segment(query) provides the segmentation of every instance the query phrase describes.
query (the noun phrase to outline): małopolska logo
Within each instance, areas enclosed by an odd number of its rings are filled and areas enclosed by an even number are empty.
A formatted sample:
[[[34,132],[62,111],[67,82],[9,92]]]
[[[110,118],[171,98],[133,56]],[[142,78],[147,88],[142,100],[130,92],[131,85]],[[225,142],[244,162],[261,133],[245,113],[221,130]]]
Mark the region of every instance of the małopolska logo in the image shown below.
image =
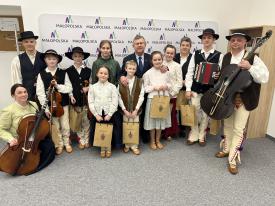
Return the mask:
[[[115,43],[118,44],[116,43],[120,44],[124,43],[124,40],[119,40],[117,37],[117,36],[114,31],[111,33],[110,32],[109,39],[111,43]]]
[[[82,25],[78,24],[74,24],[73,21],[73,19],[71,15],[69,15],[65,17],[64,22],[65,23],[59,23],[61,24],[57,23],[56,26],[58,28],[82,28]]]
[[[163,34],[165,33],[161,34],[159,40],[165,40],[165,34]]]
[[[94,24],[98,25],[101,24],[99,25],[103,24],[101,18],[102,17],[98,17],[95,19],[95,23]]]
[[[104,26],[103,21],[101,17],[97,17],[94,21],[92,20],[90,25],[86,25],[86,28],[89,29],[111,29],[110,25],[105,25]]]
[[[200,21],[196,21],[194,24],[194,27],[192,28],[188,28],[188,31],[191,32],[201,32],[204,30],[202,29],[201,28]]]
[[[167,27],[163,29],[166,31],[184,31],[184,28],[179,27],[179,22],[176,20],[172,22],[171,27]]]
[[[176,20],[172,22],[172,27],[178,27],[178,21]]]
[[[111,40],[116,39],[116,36],[114,32],[112,32],[109,36],[110,41]]]
[[[141,25],[140,30],[153,31],[161,31],[161,28],[160,27],[156,27],[155,24],[154,20],[152,18],[150,21],[149,19],[147,26],[145,27],[146,26],[142,26]]]
[[[150,53],[148,54],[152,53],[152,46],[147,48],[147,53]]]
[[[59,36],[56,30],[55,29],[52,33],[51,31],[51,38],[58,38],[59,40]]]
[[[87,32],[85,30],[82,34],[81,32],[81,39],[88,39],[89,38]]]
[[[65,23],[70,24],[74,23],[73,22],[71,15],[67,16],[65,19]]]
[[[83,31],[85,32],[80,32],[82,33],[78,36],[81,38],[77,39],[73,39],[72,42],[75,43],[97,43],[97,40],[91,40],[88,35],[87,31]]]
[[[68,41],[68,39],[65,39],[61,38],[61,36],[59,32],[56,31],[58,30],[55,30],[51,32],[50,31],[49,38],[42,38],[42,42],[47,42],[62,43],[67,43]]]
[[[152,18],[150,21],[149,19],[148,26],[149,27],[154,27],[155,26],[154,21]]]
[[[90,56],[93,57],[97,57],[100,51],[101,50],[97,47],[95,50],[95,52],[92,52]]]
[[[126,46],[122,48],[122,52],[121,53],[117,53],[114,55],[117,59],[118,57],[122,58],[126,57],[129,53],[128,47],[126,44]]]
[[[197,21],[195,24],[195,28],[200,28],[200,21]]]
[[[121,53],[125,54],[128,54],[129,53],[128,46],[126,46],[123,48],[123,52]]]
[[[127,18],[126,18],[122,20],[122,25],[123,26],[119,25],[114,26],[114,29],[117,30],[132,30],[130,31],[135,30],[137,30],[137,27],[135,26],[131,26]]]
[[[123,20],[122,25],[125,26],[129,25],[128,19],[126,18],[124,19]]]
[[[172,44],[172,41],[167,41],[164,33],[162,33],[159,38],[159,41],[152,41],[152,44]]]

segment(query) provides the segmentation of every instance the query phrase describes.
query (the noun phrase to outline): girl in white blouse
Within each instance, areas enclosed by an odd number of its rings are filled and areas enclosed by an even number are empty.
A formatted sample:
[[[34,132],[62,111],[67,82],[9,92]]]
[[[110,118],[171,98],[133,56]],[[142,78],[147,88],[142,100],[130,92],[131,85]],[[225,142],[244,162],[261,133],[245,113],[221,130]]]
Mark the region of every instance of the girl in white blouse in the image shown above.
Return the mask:
[[[144,126],[144,130],[150,130],[150,148],[154,150],[158,148],[161,149],[164,147],[161,143],[160,140],[161,135],[161,131],[167,128],[171,127],[171,114],[169,110],[166,119],[151,118],[150,115],[151,104],[153,96],[161,94],[165,96],[169,96],[169,92],[168,92],[171,88],[171,81],[168,72],[161,72],[161,68],[163,67],[163,57],[160,51],[155,51],[151,53],[151,58],[153,67],[145,73],[143,77],[144,81],[144,89],[147,94],[148,92],[145,115]]]
[[[93,115],[93,119],[91,121],[91,130],[90,135],[91,141],[89,142],[93,143],[96,122],[113,123],[113,117],[112,119],[113,114],[117,111],[118,103],[118,93],[116,88],[114,84],[113,84],[108,81],[110,73],[109,67],[102,65],[98,70],[96,74],[98,81],[94,84],[90,86],[88,95],[88,99],[89,107]],[[100,154],[102,158],[107,157],[111,157],[111,147],[101,147],[101,152]],[[116,130],[116,128],[113,128],[113,137]]]

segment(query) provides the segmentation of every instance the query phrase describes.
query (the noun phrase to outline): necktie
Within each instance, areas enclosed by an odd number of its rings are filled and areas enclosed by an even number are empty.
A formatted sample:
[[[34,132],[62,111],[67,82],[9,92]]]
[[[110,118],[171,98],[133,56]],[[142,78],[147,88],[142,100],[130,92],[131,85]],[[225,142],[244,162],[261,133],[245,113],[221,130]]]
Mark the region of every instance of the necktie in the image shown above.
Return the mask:
[[[138,64],[139,69],[142,74],[143,68],[142,57],[140,56],[137,58],[139,59]]]

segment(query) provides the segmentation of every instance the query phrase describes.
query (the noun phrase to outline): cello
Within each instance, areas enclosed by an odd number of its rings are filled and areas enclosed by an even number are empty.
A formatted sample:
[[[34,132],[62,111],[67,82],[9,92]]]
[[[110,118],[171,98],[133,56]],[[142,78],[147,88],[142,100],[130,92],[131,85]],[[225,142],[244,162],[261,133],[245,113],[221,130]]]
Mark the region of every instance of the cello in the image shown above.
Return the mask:
[[[226,119],[231,116],[234,110],[235,105],[234,101],[238,92],[243,91],[252,83],[252,77],[248,70],[243,70],[236,64],[230,64],[224,68],[222,68],[221,75],[217,83],[203,95],[200,101],[201,107],[206,114],[213,119],[218,120]],[[269,39],[273,32],[270,29],[255,45],[250,52],[248,52],[244,59],[248,61],[254,58],[254,53],[257,48],[261,46]]]
[[[44,113],[48,103],[48,97],[45,103],[42,107],[40,111],[35,115],[34,114],[24,116],[20,121],[17,131],[18,137],[18,144],[11,147],[8,145],[1,151],[0,156],[0,171],[5,172],[14,176],[17,175],[24,175],[32,173],[38,167],[40,160],[40,154],[41,152],[38,147],[40,141],[44,139],[48,134],[50,130],[50,126],[48,121],[44,117]]]

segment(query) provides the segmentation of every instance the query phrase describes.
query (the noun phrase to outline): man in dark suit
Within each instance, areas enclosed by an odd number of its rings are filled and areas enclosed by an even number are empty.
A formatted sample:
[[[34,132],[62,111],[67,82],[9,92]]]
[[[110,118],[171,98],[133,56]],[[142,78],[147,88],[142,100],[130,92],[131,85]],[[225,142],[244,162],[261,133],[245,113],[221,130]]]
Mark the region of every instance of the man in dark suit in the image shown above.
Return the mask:
[[[127,85],[128,83],[126,76],[125,65],[126,62],[130,60],[134,60],[137,64],[138,65],[137,70],[135,75],[139,78],[142,78],[143,74],[152,67],[151,60],[151,55],[147,53],[145,53],[146,42],[144,37],[140,35],[136,35],[133,40],[133,47],[135,51],[135,52],[127,56],[123,59],[123,63],[121,71],[120,80],[120,81],[123,85]],[[144,143],[149,141],[149,135],[148,131],[144,130],[143,127],[144,115],[147,95],[145,95],[145,98],[142,106],[143,110],[143,111],[140,117],[140,135]]]
[[[144,37],[140,35],[136,35],[133,40],[133,47],[135,51],[135,52],[127,56],[123,59],[123,63],[122,67],[120,80],[123,84],[127,82],[127,79],[125,78],[126,74],[125,67],[125,63],[130,60],[134,60],[137,64],[138,66],[137,70],[136,75],[138,78],[142,78],[143,74],[152,67],[151,60],[151,55],[147,53],[145,53],[146,42]]]

